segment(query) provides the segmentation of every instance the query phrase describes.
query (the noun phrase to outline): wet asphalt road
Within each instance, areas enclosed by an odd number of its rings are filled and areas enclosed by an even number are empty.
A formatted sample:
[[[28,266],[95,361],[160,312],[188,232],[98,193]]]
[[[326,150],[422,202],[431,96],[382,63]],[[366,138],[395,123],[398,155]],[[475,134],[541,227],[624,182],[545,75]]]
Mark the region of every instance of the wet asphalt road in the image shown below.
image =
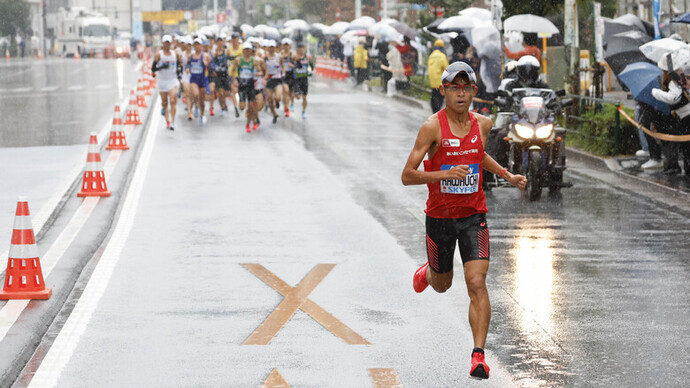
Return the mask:
[[[93,131],[99,131],[108,116],[111,120],[113,110],[112,101],[126,98],[131,87],[136,85],[132,69],[135,64],[127,60],[84,59],[79,60],[56,58],[50,57],[40,61],[32,59],[14,59],[8,62],[0,62],[0,117],[2,117],[2,130],[0,130],[0,147],[19,147],[53,145],[68,145],[88,143],[88,134]]]
[[[367,247],[377,254],[396,254],[395,249],[376,249],[376,243],[364,238],[368,230],[352,230],[353,225],[318,225],[309,209],[324,209],[316,178],[310,178],[310,171],[299,171],[303,161],[321,174],[323,170],[293,148],[301,147],[317,159],[367,214],[371,215],[418,266],[425,260],[423,217],[426,187],[402,187],[399,176],[418,129],[428,113],[376,95],[318,82],[312,84],[308,120],[281,118],[275,126],[264,113],[262,129],[248,141],[268,143],[258,154],[247,153],[235,134],[243,131],[243,121],[232,118],[210,118],[207,129],[198,129],[195,123],[178,122],[178,131],[160,135],[159,147],[181,140],[189,143],[188,149],[176,144],[152,163],[154,174],[145,205],[156,206],[137,222],[129,249],[145,257],[158,258],[142,268],[133,257],[115,272],[115,284],[136,290],[157,289],[166,280],[181,285],[175,294],[160,294],[163,304],[111,286],[64,376],[70,382],[107,375],[109,370],[80,370],[102,351],[116,368],[126,366],[131,350],[146,352],[146,348],[179,349],[167,342],[138,343],[136,339],[157,338],[153,325],[174,318],[189,326],[169,330],[176,342],[190,336],[188,355],[216,345],[194,335],[201,319],[205,330],[223,330],[223,318],[238,319],[243,332],[229,335],[229,343],[240,341],[273,309],[247,304],[228,310],[214,304],[203,287],[191,295],[182,288],[195,283],[193,260],[200,260],[212,271],[222,271],[224,255],[246,261],[249,255],[271,257],[269,268],[296,286],[310,267],[294,265],[288,220],[279,221],[287,239],[275,232],[262,238],[260,225],[252,224],[252,215],[236,203],[227,203],[205,176],[222,177],[224,168],[244,169],[267,178],[256,190],[255,203],[265,200],[278,209],[285,205],[271,202],[286,179],[303,180],[304,188],[283,193],[297,199],[290,215],[321,237],[316,246],[299,246],[325,256],[332,251],[336,261]],[[494,312],[486,350],[519,386],[572,387],[686,386],[690,373],[681,366],[690,364],[690,279],[690,224],[688,214],[594,180],[573,164],[565,176],[576,185],[558,195],[545,195],[539,203],[529,203],[517,189],[499,188],[487,194],[492,258],[488,284]],[[432,342],[448,337],[447,346],[434,346],[419,357],[408,347],[401,357],[390,358],[390,351],[378,353],[380,363],[430,363],[428,380],[399,370],[405,386],[449,386],[443,375],[456,373],[433,364],[440,356],[451,369],[458,358],[463,375],[470,349],[458,348],[454,336],[467,336],[467,332],[453,332],[466,325],[466,296],[462,276],[456,276],[453,288],[443,297],[426,290],[422,300],[437,316]],[[366,334],[368,329],[399,320],[418,325],[420,316],[385,315],[386,305],[404,305],[403,312],[420,305],[403,299],[413,297],[410,283],[410,296],[393,290],[390,296],[401,300],[375,302],[379,309],[354,304],[345,296],[336,297],[331,307],[345,315],[345,321]],[[413,264],[407,274],[387,259],[378,267],[376,257],[349,269],[356,272],[364,265],[380,279],[372,289],[379,293],[411,280]],[[177,175],[165,166],[176,158],[185,159],[194,183],[209,187],[200,193],[182,189],[178,200],[163,199]],[[276,344],[280,351],[281,339],[312,333],[316,324],[305,315],[296,315]],[[301,360],[309,354],[295,351],[281,354],[293,358],[284,364],[288,372],[319,362]],[[154,240],[186,255],[163,254],[152,250],[148,233],[155,225]],[[160,280],[146,275],[169,255],[172,261]],[[237,221],[213,219],[212,205],[220,206]],[[224,298],[222,282],[211,282],[214,297]],[[377,229],[363,222],[354,226],[371,228],[371,236],[388,241]],[[196,217],[187,209],[177,212],[181,202],[201,210]],[[229,198],[248,201],[250,188]],[[272,171],[255,167],[270,156]],[[217,369],[211,376],[222,382],[229,377]],[[226,252],[212,247],[219,239],[225,239]],[[185,364],[185,353],[165,359]],[[282,263],[275,250],[287,250],[287,261]],[[313,299],[328,306],[330,293]],[[277,304],[280,300],[271,289],[265,296]],[[112,321],[130,311],[132,320]],[[112,348],[102,336],[112,331]],[[163,376],[151,362],[151,376]],[[292,161],[279,168],[274,159]],[[271,180],[271,172],[290,172]],[[340,212],[329,208],[326,214],[342,217]],[[275,352],[270,357],[280,363],[281,352]],[[489,380],[483,386],[499,386],[497,380]],[[249,242],[240,237],[249,230]],[[260,290],[261,283],[247,282]],[[333,386],[349,386],[343,380]],[[221,186],[231,191],[232,182]],[[211,353],[210,360],[224,353]],[[233,137],[218,131],[233,131]],[[355,211],[346,205],[342,211]],[[352,293],[361,298],[361,290]]]
[[[493,315],[487,348],[499,358],[521,386],[581,386],[620,387],[665,385],[682,387],[690,378],[690,373],[672,366],[690,364],[690,300],[690,222],[688,215],[581,175],[575,165],[566,176],[576,185],[558,195],[545,196],[540,202],[530,203],[514,188],[497,188],[487,195],[492,261],[488,283],[492,300]],[[426,198],[426,188],[401,188],[399,176],[419,127],[428,113],[403,106],[388,104],[385,98],[357,93],[329,93],[314,99],[308,123],[291,122],[291,130],[300,135],[306,146],[350,186],[355,198],[387,228],[420,264],[425,260],[422,217],[420,213]],[[463,293],[463,277],[456,277],[453,293]],[[459,317],[465,318],[467,311],[458,311]],[[346,116],[348,120],[331,120]]]

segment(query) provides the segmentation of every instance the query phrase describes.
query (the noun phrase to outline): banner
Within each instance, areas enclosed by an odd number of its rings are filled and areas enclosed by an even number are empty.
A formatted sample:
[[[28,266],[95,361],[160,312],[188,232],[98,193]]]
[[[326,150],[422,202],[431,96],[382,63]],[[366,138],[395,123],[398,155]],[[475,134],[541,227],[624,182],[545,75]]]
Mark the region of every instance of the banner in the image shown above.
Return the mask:
[[[661,14],[661,0],[653,0],[652,3],[653,9],[654,25],[655,35],[655,39],[661,39],[661,35],[659,26]]]

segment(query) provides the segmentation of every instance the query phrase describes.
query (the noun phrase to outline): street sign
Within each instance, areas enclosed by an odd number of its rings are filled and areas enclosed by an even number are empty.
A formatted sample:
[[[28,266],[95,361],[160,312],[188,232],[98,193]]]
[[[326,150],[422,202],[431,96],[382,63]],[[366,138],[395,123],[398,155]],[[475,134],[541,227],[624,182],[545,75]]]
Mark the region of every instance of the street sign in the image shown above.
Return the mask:
[[[336,15],[336,21],[340,21],[341,19],[341,17],[340,8],[336,8],[336,12],[335,17]]]
[[[226,14],[224,13],[218,13],[216,16],[216,23],[220,24],[224,24],[226,21]]]
[[[183,16],[184,20],[188,21],[192,19],[193,17],[193,11],[184,11]]]

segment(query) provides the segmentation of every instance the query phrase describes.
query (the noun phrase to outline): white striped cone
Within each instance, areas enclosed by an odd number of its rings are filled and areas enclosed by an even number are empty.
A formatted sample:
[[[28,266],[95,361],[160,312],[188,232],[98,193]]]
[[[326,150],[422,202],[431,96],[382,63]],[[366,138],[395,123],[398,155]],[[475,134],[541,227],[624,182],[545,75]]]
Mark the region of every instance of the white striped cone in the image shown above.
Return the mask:
[[[105,177],[101,165],[101,160],[96,132],[92,132],[90,136],[90,140],[88,148],[87,162],[84,170],[83,181],[81,191],[77,193],[78,197],[94,196],[109,197],[111,193],[107,188]]]
[[[137,106],[140,108],[147,108],[148,106],[146,102],[146,96],[144,95],[144,91],[143,82],[142,78],[139,78],[137,82]]]
[[[134,90],[131,90],[130,93],[129,106],[128,104],[127,113],[126,119],[123,125],[141,125],[141,121],[139,119],[139,112],[137,100]]]
[[[110,133],[109,142],[105,149],[108,150],[114,150],[116,149],[125,150],[129,149],[123,127],[119,105],[116,104],[114,110],[114,115]]]
[[[25,197],[20,197],[18,201],[12,236],[4,285],[0,295],[0,300],[15,299],[48,299],[53,291],[45,286],[29,210],[28,203]]]

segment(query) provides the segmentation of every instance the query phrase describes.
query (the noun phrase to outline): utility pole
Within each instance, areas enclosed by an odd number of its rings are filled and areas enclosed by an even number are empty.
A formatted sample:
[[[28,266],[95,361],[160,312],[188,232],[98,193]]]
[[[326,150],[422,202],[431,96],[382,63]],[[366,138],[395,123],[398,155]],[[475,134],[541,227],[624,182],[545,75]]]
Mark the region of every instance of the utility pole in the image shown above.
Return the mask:
[[[286,20],[290,20],[290,0],[286,0]]]
[[[355,0],[355,19],[361,17],[361,0]]]

